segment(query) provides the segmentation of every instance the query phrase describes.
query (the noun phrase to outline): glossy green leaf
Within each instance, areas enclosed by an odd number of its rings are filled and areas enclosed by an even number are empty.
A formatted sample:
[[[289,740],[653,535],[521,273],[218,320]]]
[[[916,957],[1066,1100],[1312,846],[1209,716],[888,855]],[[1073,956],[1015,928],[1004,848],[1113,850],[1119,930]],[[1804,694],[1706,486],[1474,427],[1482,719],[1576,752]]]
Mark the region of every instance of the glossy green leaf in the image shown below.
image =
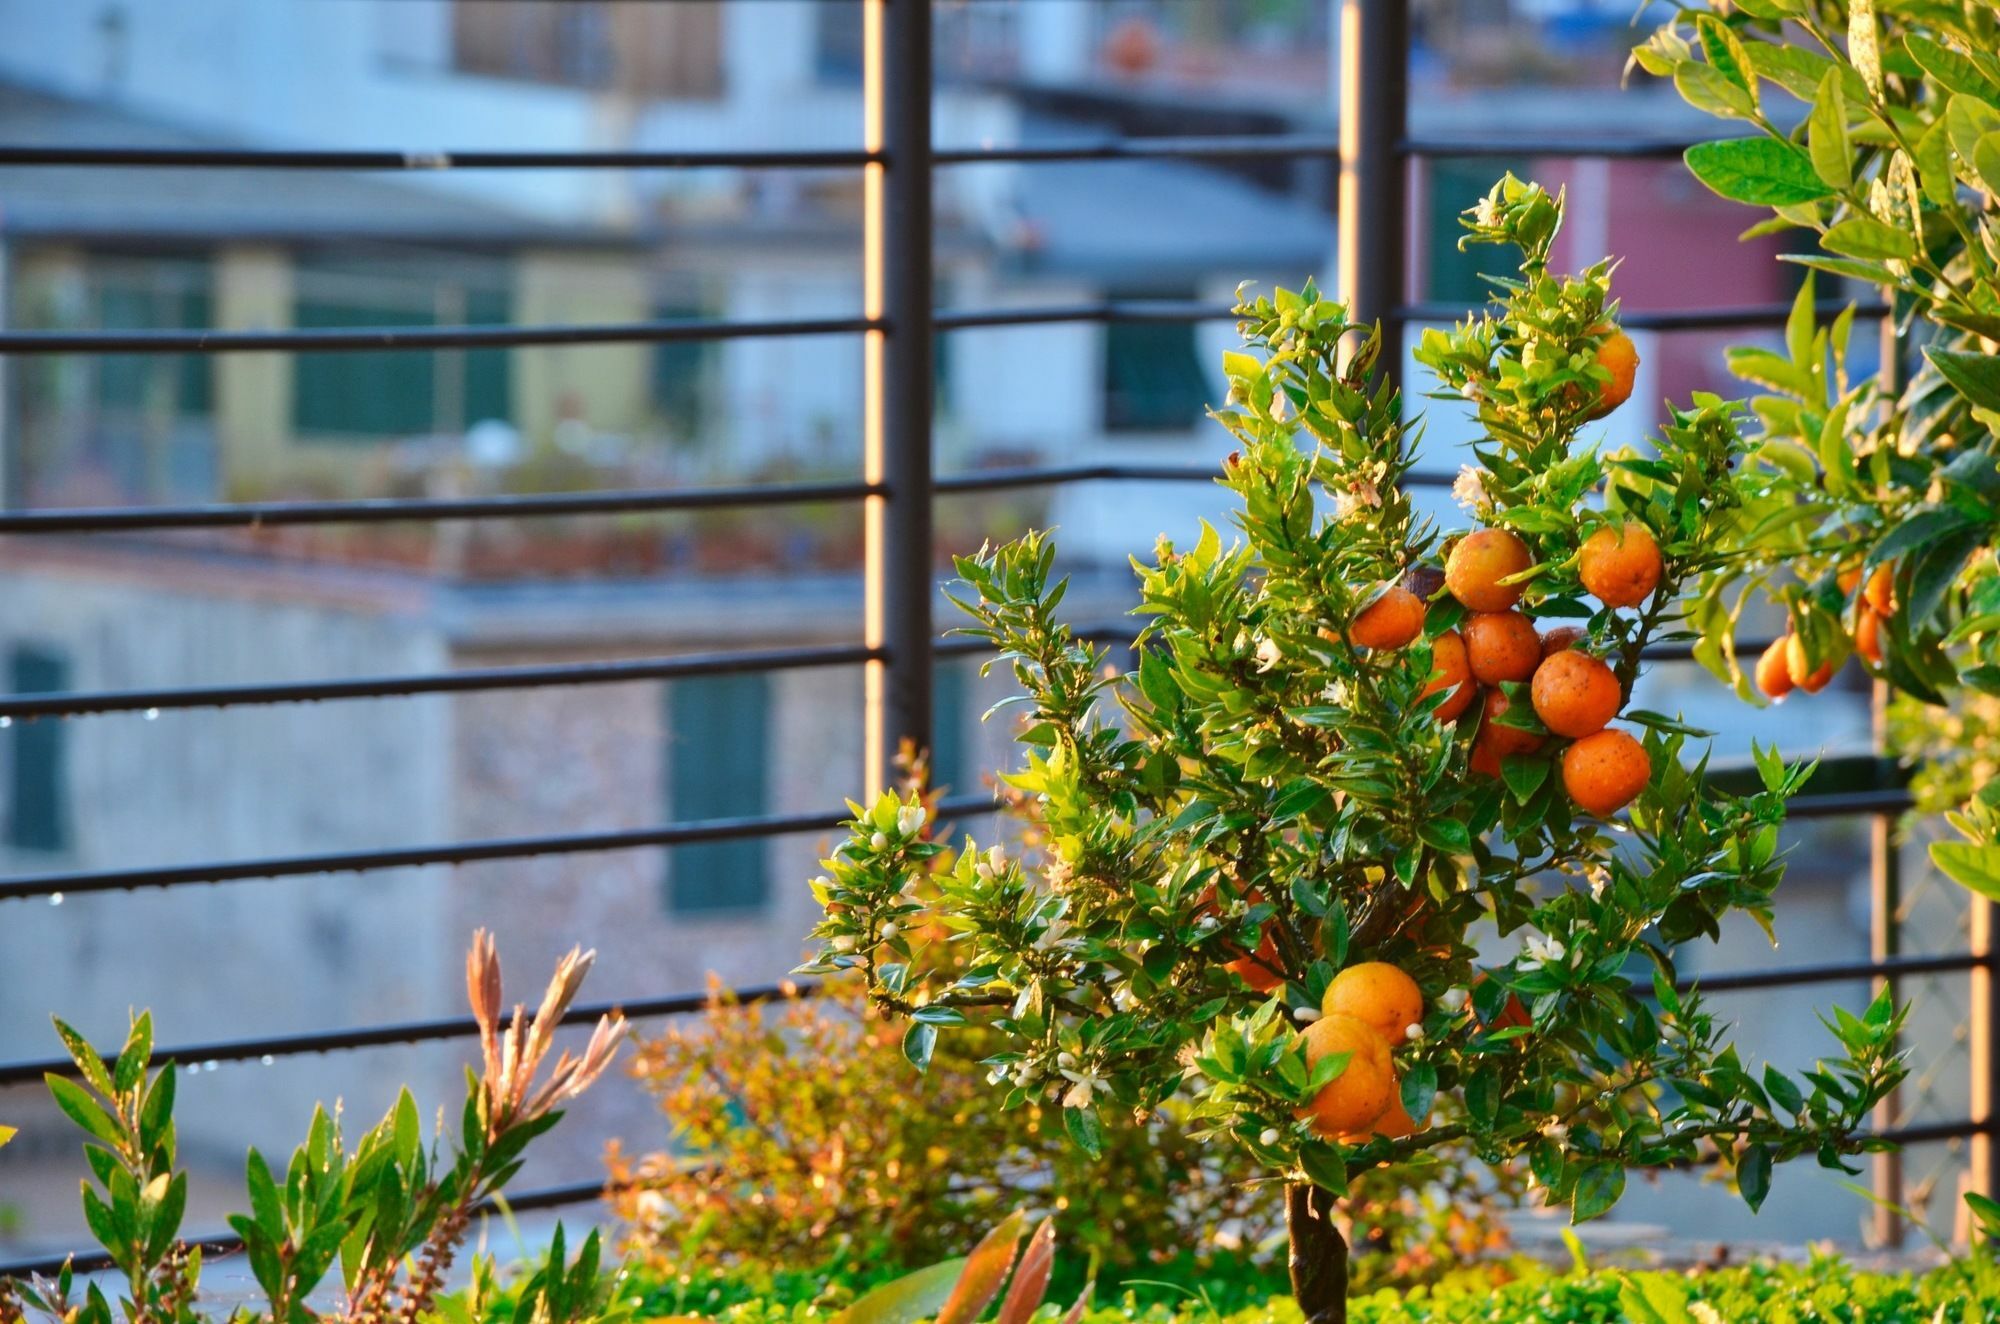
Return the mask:
[[[834,1318],[835,1324],[911,1324],[933,1317],[950,1297],[968,1261],[962,1257],[936,1264],[888,1282],[866,1293]]]
[[[1753,1213],[1760,1208],[1769,1192],[1772,1174],[1772,1153],[1767,1145],[1759,1143],[1745,1148],[1736,1170],[1738,1192]]]
[[[48,1074],[45,1081],[58,1107],[74,1122],[88,1133],[116,1149],[123,1151],[129,1140],[122,1125],[114,1119],[81,1087],[64,1077]]]
[[[1601,1216],[1615,1206],[1623,1193],[1626,1177],[1623,1167],[1614,1162],[1589,1163],[1579,1174],[1571,1203],[1572,1221],[1579,1223]]]
[[[1990,900],[2000,901],[2000,845],[1987,845],[1964,842],[1938,842],[1929,847],[1931,860],[1940,871],[1957,883]]]
[[[1695,145],[1685,152],[1685,163],[1701,182],[1722,197],[1749,204],[1769,206],[1813,202],[1829,196],[1832,191],[1820,177],[1807,153],[1787,142],[1762,137],[1729,139]]]
[[[1846,112],[1841,75],[1838,70],[1829,70],[1816,93],[1808,118],[1807,139],[1810,160],[1823,183],[1835,190],[1845,190],[1853,181],[1853,157],[1846,124]]]
[[[1831,252],[1845,256],[1866,259],[1901,260],[1912,256],[1916,250],[1915,240],[1910,234],[1869,217],[1854,216],[1835,224],[1821,238],[1822,246]]]

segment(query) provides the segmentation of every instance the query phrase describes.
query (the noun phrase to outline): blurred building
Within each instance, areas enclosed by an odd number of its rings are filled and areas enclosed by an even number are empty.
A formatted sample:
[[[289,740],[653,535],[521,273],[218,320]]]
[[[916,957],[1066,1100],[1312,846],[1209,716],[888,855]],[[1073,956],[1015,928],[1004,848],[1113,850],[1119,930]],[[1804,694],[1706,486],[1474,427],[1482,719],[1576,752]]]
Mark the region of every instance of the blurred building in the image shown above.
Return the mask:
[[[845,317],[860,307],[858,173],[593,169],[383,172],[0,169],[0,312],[12,328],[264,329]],[[0,0],[0,142],[112,146],[578,150],[854,147],[861,138],[859,5],[412,0],[282,5],[233,0],[56,6]],[[0,733],[0,862],[10,874],[433,844],[829,809],[860,789],[859,673],[809,672],[32,723]],[[469,351],[25,357],[1,363],[0,482],[12,507],[509,493],[850,475],[858,469],[862,380],[855,336]],[[0,663],[14,692],[256,683],[848,640],[859,636],[858,517],[851,509],[11,541],[0,581]],[[162,1043],[454,1014],[461,943],[476,924],[497,928],[516,990],[573,941],[602,949],[598,997],[773,980],[797,960],[821,838],[651,850],[0,904],[0,1059],[44,1054],[51,1008],[110,1039],[132,1003],[159,1011]],[[1331,162],[965,165],[940,172],[937,287],[944,307],[1046,306],[1118,297],[1225,301],[1242,279],[1291,284],[1333,268]],[[1084,141],[1119,134],[1333,132],[1325,3],[1036,3],[939,9],[938,142]],[[1068,322],[939,336],[939,470],[1074,459],[1210,463],[1226,324]],[[1521,159],[1437,162],[1412,190],[1415,299],[1471,307],[1497,255],[1455,251],[1456,217],[1506,167],[1570,187],[1567,261],[1632,252],[1618,279],[1629,309],[1745,304],[1789,297],[1770,245],[1732,245],[1745,220],[1668,164]],[[1564,78],[1523,70],[1504,4],[1421,6],[1413,128],[1426,136],[1701,132],[1668,90],[1616,91],[1618,28],[1591,4],[1539,18],[1571,55]],[[281,1147],[312,1100],[339,1094],[365,1119],[407,1078],[430,1100],[451,1089],[460,1051],[447,1045],[202,1072],[185,1086],[189,1159],[226,1176],[245,1141]],[[1141,484],[939,504],[946,549],[1054,522],[1080,579],[1078,615],[1106,619],[1124,604],[1123,557],[1224,508],[1204,484]],[[1865,707],[1829,692],[1807,731],[1790,712],[1750,720],[1713,688],[1664,670],[1651,707],[1689,706],[1740,754],[1751,731],[1802,749],[1866,741]],[[1005,730],[978,717],[1004,690],[962,662],[939,668],[939,777],[965,790],[1006,760]],[[1841,838],[1806,859],[1783,929],[1817,951],[1866,950],[1850,909],[1861,859]],[[627,1090],[602,1089],[529,1177],[577,1180],[606,1132],[657,1138],[661,1126]],[[1719,386],[1725,334],[1642,338],[1641,401]],[[1454,472],[1464,424],[1434,405],[1427,464]],[[34,1125],[7,1154],[16,1165],[72,1149],[61,1128]],[[1636,402],[1611,423],[1610,441],[1639,441],[1652,419]],[[31,1236],[60,1242],[69,1210],[35,1206]],[[42,1116],[30,1092],[0,1092],[9,1121]],[[1797,1234],[1844,1231],[1805,1207]],[[1801,1021],[1788,1012],[1770,1042],[1785,1051]]]

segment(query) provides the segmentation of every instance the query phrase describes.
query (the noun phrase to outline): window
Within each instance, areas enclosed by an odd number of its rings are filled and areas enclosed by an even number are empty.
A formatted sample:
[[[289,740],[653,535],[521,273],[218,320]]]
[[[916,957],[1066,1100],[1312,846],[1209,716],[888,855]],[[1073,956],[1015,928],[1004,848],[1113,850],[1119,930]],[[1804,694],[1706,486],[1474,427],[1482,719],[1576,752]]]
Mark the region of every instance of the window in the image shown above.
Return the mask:
[[[6,843],[15,849],[52,852],[67,849],[71,838],[66,794],[65,723],[51,718],[13,723],[4,733],[7,783]],[[9,663],[11,690],[18,694],[57,692],[70,689],[70,666],[64,655],[47,648],[20,645],[11,652]]]
[[[651,99],[718,99],[724,88],[721,0],[655,5],[628,5],[596,0],[522,0],[501,5],[485,0],[456,0],[452,8],[452,67],[458,72],[598,91],[614,91]]]
[[[510,355],[505,349],[429,353],[407,351],[302,353],[296,357],[293,381],[293,426],[304,435],[369,438],[400,437],[459,431],[479,421],[510,418]],[[300,264],[300,293],[294,305],[294,325],[301,329],[369,327],[422,327],[462,321],[475,325],[504,325],[510,318],[510,298],[503,289],[432,280],[422,277],[353,280],[334,268]]]
[[[661,341],[652,347],[652,396],[654,405],[677,442],[700,443],[707,418],[708,392],[719,356],[717,342],[709,340]],[[672,304],[656,307],[654,315],[657,320],[698,319],[713,315],[710,311],[690,304]]]
[[[1458,242],[1465,232],[1459,217],[1490,190],[1493,181],[1509,170],[1524,178],[1532,177],[1527,160],[1443,158],[1431,162],[1426,178],[1423,252],[1425,300],[1467,307],[1481,306],[1494,294],[1481,272],[1509,272],[1517,259],[1483,246],[1461,252]]]
[[[948,789],[952,795],[964,795],[976,791],[976,774],[970,770],[971,750],[968,738],[969,664],[955,660],[936,663],[933,680],[933,742],[930,773],[931,785]]]
[[[1107,432],[1177,432],[1193,430],[1205,416],[1209,386],[1196,347],[1196,327],[1189,323],[1113,322],[1104,329],[1104,425]]]
[[[715,676],[673,682],[667,688],[668,720],[667,778],[672,822],[755,816],[768,812],[767,756],[771,694],[768,676],[751,674]],[[688,915],[739,913],[764,907],[770,893],[765,843],[761,838],[682,845],[670,851],[665,904],[670,913]]]

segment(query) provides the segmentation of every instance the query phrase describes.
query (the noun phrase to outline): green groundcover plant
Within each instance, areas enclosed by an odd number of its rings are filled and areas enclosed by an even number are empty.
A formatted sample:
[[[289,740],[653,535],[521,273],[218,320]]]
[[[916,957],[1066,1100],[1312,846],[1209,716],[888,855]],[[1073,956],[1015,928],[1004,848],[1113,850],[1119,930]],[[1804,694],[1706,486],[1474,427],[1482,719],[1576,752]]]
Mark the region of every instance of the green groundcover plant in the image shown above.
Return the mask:
[[[1674,947],[1710,935],[1732,910],[1770,924],[1784,801],[1808,774],[1760,751],[1758,790],[1729,795],[1682,757],[1693,732],[1674,717],[1629,706],[1647,645],[1676,637],[1684,586],[1718,570],[1746,500],[1736,408],[1706,395],[1673,413],[1648,452],[1600,452],[1583,430],[1630,392],[1632,361],[1603,264],[1573,276],[1549,269],[1561,200],[1509,176],[1467,215],[1467,242],[1514,246],[1522,257],[1494,310],[1425,337],[1418,356],[1475,409],[1485,437],[1457,490],[1476,527],[1441,536],[1403,491],[1417,443],[1395,390],[1374,375],[1380,337],[1309,286],[1239,305],[1246,352],[1225,357],[1231,396],[1215,416],[1236,442],[1219,480],[1240,502],[1233,545],[1212,528],[1139,564],[1138,670],[1122,676],[1062,622],[1052,540],[1041,533],[958,560],[961,604],[1023,689],[1025,766],[1006,776],[1037,845],[1028,853],[950,847],[927,839],[924,803],[889,792],[861,807],[814,889],[826,912],[809,972],[859,971],[879,1008],[905,1019],[904,1052],[921,1068],[942,1035],[978,1020],[1007,1041],[984,1061],[1007,1106],[1059,1102],[1066,1132],[1088,1153],[1102,1149],[1104,1131],[1182,1100],[1205,1140],[1240,1147],[1287,1195],[1294,1293],[1313,1322],[1346,1318],[1347,1244],[1359,1177],[1419,1186],[1441,1161],[1522,1166],[1579,1221],[1612,1208],[1632,1167],[1714,1165],[1757,1207],[1779,1161],[1809,1155],[1832,1167],[1876,1145],[1857,1132],[1902,1074],[1890,1002],[1832,1017],[1837,1054],[1797,1077],[1743,1064],[1698,996],[1675,988]],[[1518,954],[1483,966],[1474,942],[1487,931],[1519,941]]]

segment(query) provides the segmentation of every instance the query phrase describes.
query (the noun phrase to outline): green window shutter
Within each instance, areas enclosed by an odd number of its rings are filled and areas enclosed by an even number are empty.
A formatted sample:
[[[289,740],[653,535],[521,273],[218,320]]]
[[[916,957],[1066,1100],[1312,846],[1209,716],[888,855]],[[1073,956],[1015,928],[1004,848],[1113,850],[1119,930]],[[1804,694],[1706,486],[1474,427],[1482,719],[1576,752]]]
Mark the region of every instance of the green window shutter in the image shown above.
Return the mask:
[[[1461,252],[1458,240],[1466,233],[1459,220],[1462,213],[1480,200],[1503,173],[1510,171],[1523,178],[1530,177],[1528,160],[1440,158],[1430,162],[1425,186],[1424,249],[1424,300],[1468,307],[1482,306],[1494,293],[1481,272],[1510,273],[1516,260],[1491,247],[1480,246]]]
[[[767,814],[769,797],[767,769],[771,687],[766,675],[721,675],[680,681],[667,685],[668,729],[667,769],[672,821],[691,821]],[[675,914],[713,914],[754,910],[765,906],[770,890],[764,838],[683,845],[672,849],[668,863],[667,909]]]
[[[511,421],[511,352],[503,349],[483,349],[464,352],[464,427],[489,420]],[[505,290],[473,289],[466,292],[467,321],[473,325],[505,325],[511,320],[511,298]]]
[[[652,348],[652,403],[669,424],[677,441],[700,443],[705,422],[706,390],[716,356],[714,341],[659,341]],[[687,303],[656,306],[653,317],[662,321],[703,318],[712,315],[711,311]]]
[[[34,721],[16,722],[7,731],[8,808],[6,840],[10,846],[23,850],[56,851],[67,849],[71,838],[66,778],[66,724],[52,717]],[[70,668],[67,658],[51,649],[18,646],[9,657],[11,690],[18,694],[55,692],[70,689]]]
[[[947,787],[953,795],[968,794],[977,788],[970,782],[966,711],[968,699],[968,664],[956,660],[936,663],[933,682],[933,743],[931,761],[931,782],[933,786]]]
[[[1111,432],[1187,431],[1197,426],[1204,416],[1207,405],[1208,382],[1196,348],[1196,328],[1191,324],[1114,322],[1107,325],[1104,333],[1105,429]]]
[[[381,352],[302,353],[296,356],[294,375],[293,425],[300,433],[382,437],[430,433],[435,426],[436,355],[428,352]],[[295,304],[294,323],[301,330],[365,327],[419,327],[434,324],[430,315],[405,308],[369,307],[307,300]]]

